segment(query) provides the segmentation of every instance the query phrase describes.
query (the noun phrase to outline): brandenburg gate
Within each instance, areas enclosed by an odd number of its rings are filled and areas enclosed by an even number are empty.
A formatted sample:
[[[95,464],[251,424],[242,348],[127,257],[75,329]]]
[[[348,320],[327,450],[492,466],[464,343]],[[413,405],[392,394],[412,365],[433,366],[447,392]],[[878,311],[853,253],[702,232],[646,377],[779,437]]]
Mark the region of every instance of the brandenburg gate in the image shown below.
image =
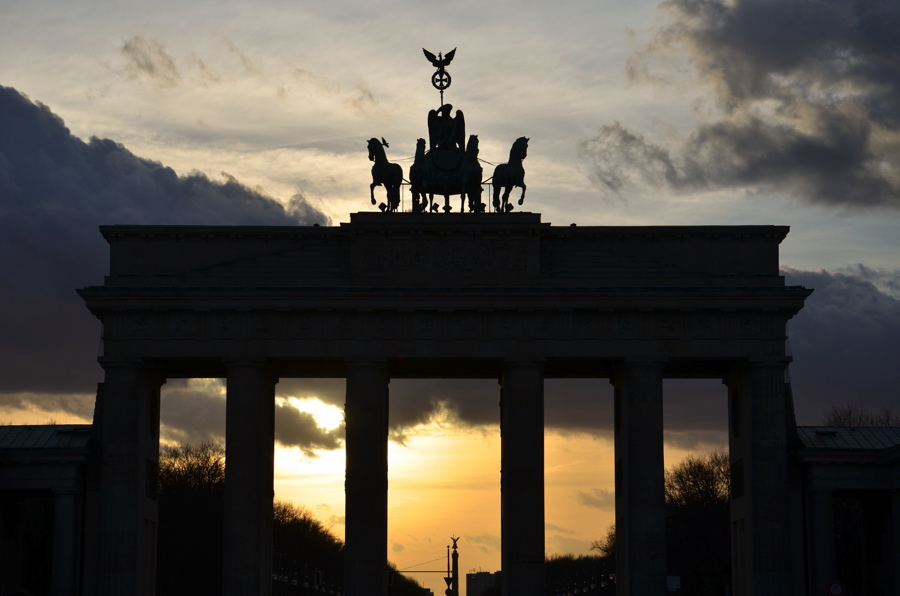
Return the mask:
[[[154,595],[160,387],[170,377],[223,377],[227,380],[226,475],[222,594],[239,596],[271,593],[271,539],[275,384],[285,377],[344,377],[346,381],[346,596],[383,596],[387,591],[387,456],[389,388],[391,378],[498,378],[502,442],[501,482],[503,595],[544,595],[544,378],[608,378],[615,388],[615,481],[619,595],[666,594],[666,546],[663,483],[663,380],[669,378],[719,378],[728,386],[734,595],[793,595],[790,531],[787,429],[791,423],[785,387],[787,321],[801,309],[810,289],[786,286],[779,272],[778,246],[789,231],[785,226],[582,227],[549,225],[537,213],[353,213],[349,223],[327,227],[104,226],[100,230],[110,245],[110,272],[103,285],[80,290],[89,310],[103,322],[103,382],[96,416],[101,428],[101,521],[97,538],[97,594]]]

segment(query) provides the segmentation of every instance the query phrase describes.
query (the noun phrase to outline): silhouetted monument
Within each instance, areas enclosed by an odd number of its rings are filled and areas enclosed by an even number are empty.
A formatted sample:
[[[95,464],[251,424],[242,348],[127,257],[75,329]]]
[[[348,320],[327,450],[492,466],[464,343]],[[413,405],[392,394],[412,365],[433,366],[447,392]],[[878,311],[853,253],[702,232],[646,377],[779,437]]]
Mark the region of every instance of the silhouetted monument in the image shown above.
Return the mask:
[[[810,290],[786,286],[778,271],[778,246],[789,230],[778,226],[556,227],[532,213],[480,214],[357,213],[339,227],[106,226],[101,229],[111,248],[110,271],[103,286],[80,290],[89,308],[103,323],[104,388],[99,587],[96,593],[152,594],[155,502],[149,489],[158,452],[159,385],[171,377],[225,377],[227,382],[227,442],[226,516],[223,588],[226,594],[269,594],[271,557],[268,550],[272,495],[274,390],[280,377],[346,377],[346,595],[383,594],[387,555],[387,395],[391,377],[492,378],[500,380],[502,448],[502,565],[505,595],[542,594],[544,550],[543,427],[544,378],[607,377],[615,387],[616,504],[619,557],[618,585],[621,594],[663,594],[666,584],[663,455],[662,383],[664,378],[720,378],[729,386],[730,453],[736,485],[733,519],[736,594],[797,594],[798,562],[791,547],[787,455],[790,424],[785,385],[785,324],[801,307]]]

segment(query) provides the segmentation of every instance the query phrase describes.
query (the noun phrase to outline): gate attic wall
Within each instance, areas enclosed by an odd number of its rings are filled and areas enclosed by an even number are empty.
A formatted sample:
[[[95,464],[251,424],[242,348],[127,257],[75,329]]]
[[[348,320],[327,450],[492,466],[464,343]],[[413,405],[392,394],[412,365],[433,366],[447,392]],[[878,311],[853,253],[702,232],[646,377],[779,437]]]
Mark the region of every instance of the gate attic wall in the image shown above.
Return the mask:
[[[342,359],[351,354],[379,354],[393,363],[392,376],[419,376],[413,366],[401,367],[399,360],[491,360],[499,364],[469,371],[432,362],[429,370],[498,377],[500,360],[514,354],[547,357],[547,376],[598,376],[596,361],[641,354],[674,358],[666,376],[720,376],[720,361],[751,356],[784,356],[785,322],[798,310],[807,290],[787,287],[778,272],[778,246],[789,230],[784,226],[555,227],[540,222],[540,214],[434,215],[359,213],[340,227],[105,226],[101,230],[111,246],[111,271],[103,287],[82,290],[91,310],[104,320],[104,357],[152,359],[178,377],[178,360],[193,359],[212,375],[220,358],[267,358],[277,360],[280,374],[343,376]],[[314,358],[313,369],[292,360]]]
[[[144,580],[154,572],[156,505],[147,484],[158,454],[159,385],[172,377],[222,377],[227,379],[227,459],[223,594],[269,594],[274,390],[279,377],[346,377],[346,535],[344,595],[382,596],[386,593],[388,389],[391,377],[496,378],[501,385],[501,532],[504,596],[543,595],[543,379],[554,377],[608,377],[615,388],[616,514],[620,540],[616,589],[629,596],[666,594],[662,402],[665,377],[720,378],[728,384],[730,457],[742,491],[732,502],[734,594],[785,595],[798,593],[788,539],[787,425],[791,415],[784,387],[786,322],[801,309],[810,289],[786,286],[779,273],[778,246],[789,230],[784,226],[557,227],[542,222],[539,213],[461,214],[358,213],[337,227],[104,226],[100,229],[110,245],[110,272],[103,285],[78,292],[103,324],[103,366],[107,375],[98,407],[105,424],[100,493],[108,507],[99,530],[95,594],[152,594]]]

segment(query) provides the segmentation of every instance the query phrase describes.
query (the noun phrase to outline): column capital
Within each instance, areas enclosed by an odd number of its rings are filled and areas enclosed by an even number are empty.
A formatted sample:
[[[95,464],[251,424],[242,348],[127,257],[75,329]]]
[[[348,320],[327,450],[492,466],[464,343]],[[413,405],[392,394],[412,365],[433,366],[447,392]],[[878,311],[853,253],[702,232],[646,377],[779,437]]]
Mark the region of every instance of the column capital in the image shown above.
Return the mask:
[[[267,376],[269,381],[276,383],[280,380],[274,369],[271,362],[266,359],[254,359],[245,358],[241,359],[223,359],[222,362],[226,369],[226,374],[242,369],[248,369],[261,370]]]
[[[730,365],[726,374],[722,380],[723,384],[730,385],[737,383],[744,379],[746,374],[755,371],[771,370],[786,371],[789,365],[792,361],[792,357],[788,356],[765,356],[761,357],[751,357],[733,360]]]
[[[657,372],[661,375],[663,370],[668,362],[668,358],[656,356],[654,357],[628,357],[617,360],[613,363],[612,373],[609,379],[610,384],[615,386],[618,380],[621,376],[629,371],[640,370],[647,370]]]
[[[102,357],[97,359],[106,374],[115,371],[121,372],[142,373],[150,376],[145,379],[155,379],[158,386],[164,385],[167,380],[165,376],[160,370],[156,363],[148,361],[142,358],[112,358]]]
[[[247,358],[236,358],[234,359],[223,359],[222,362],[227,368],[238,367],[268,367],[270,364],[268,360],[264,358],[257,359]]]
[[[503,367],[513,367],[517,366],[524,367],[533,367],[542,368],[546,365],[547,357],[509,357],[503,359]]]
[[[669,359],[668,357],[654,356],[643,357],[637,356],[625,357],[614,362],[614,367],[665,367]]]
[[[387,357],[381,356],[353,355],[355,356],[350,356],[343,359],[345,366],[360,366],[383,367],[387,367]]]

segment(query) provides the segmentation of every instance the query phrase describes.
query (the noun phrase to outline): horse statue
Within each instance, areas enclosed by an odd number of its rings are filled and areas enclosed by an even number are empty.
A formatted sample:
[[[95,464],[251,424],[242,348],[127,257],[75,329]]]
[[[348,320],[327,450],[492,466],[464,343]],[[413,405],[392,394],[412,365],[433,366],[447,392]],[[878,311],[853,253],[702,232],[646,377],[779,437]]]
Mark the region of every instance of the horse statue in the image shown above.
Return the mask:
[[[368,141],[368,154],[369,160],[374,162],[372,169],[372,175],[373,181],[370,187],[371,202],[375,206],[374,187],[384,185],[386,192],[387,204],[381,203],[378,207],[384,212],[393,212],[398,210],[400,205],[400,190],[403,179],[403,173],[400,165],[388,162],[384,149],[390,145],[382,138],[380,142],[378,139],[373,138]]]
[[[520,137],[513,144],[510,151],[508,163],[496,166],[492,179],[493,187],[493,205],[496,212],[510,212],[513,208],[508,201],[512,188],[516,186],[522,188],[522,194],[518,202],[519,206],[523,203],[526,190],[526,186],[524,182],[524,170],[522,163],[527,154],[527,146],[529,139],[525,137]],[[501,188],[505,189],[501,201],[500,192]]]

